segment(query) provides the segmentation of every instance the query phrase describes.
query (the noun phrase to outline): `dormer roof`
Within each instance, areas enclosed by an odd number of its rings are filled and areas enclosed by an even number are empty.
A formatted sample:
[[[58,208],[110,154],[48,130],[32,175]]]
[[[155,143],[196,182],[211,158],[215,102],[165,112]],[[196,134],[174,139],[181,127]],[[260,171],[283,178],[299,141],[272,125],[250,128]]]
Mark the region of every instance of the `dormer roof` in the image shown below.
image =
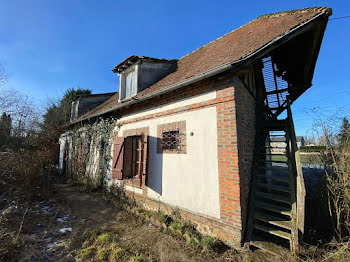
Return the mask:
[[[135,63],[139,61],[163,63],[174,63],[179,60],[175,59],[163,59],[150,57],[144,56],[140,56],[132,55],[116,66],[114,67],[116,68],[112,69],[112,72],[117,73],[119,73],[123,71]]]

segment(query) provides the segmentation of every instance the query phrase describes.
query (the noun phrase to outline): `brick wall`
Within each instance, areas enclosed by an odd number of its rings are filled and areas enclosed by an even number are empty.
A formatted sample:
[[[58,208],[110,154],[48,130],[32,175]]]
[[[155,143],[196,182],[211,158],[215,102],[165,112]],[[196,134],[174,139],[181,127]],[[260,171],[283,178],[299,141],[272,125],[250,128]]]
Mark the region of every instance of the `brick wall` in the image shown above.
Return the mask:
[[[221,220],[225,223],[236,229],[236,237],[240,242],[241,236],[241,216],[240,193],[239,176],[237,138],[236,117],[236,112],[235,89],[232,78],[228,79],[230,86],[225,88],[219,89],[217,93],[218,98],[224,98],[228,101],[217,106],[217,119],[218,141],[218,157],[219,179],[220,205]]]
[[[244,234],[247,219],[248,207],[248,201],[253,158],[255,139],[255,106],[256,104],[254,94],[256,92],[249,92],[248,90],[236,76],[234,79],[235,90],[236,108],[238,147],[238,156],[240,188],[240,202],[241,210],[242,232]],[[253,85],[249,88],[254,88],[254,84]],[[247,72],[251,74],[253,72]]]

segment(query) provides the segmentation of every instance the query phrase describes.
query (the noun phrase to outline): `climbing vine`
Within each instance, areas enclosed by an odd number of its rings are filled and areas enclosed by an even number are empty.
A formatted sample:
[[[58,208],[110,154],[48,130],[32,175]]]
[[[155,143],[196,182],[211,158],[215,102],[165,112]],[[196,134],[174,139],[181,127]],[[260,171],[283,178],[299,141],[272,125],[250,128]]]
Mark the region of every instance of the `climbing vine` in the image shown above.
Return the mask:
[[[108,175],[111,168],[110,163],[112,155],[111,149],[113,142],[113,138],[115,133],[119,127],[115,118],[106,118],[104,119],[100,118],[94,123],[85,125],[84,127],[78,128],[71,131],[70,140],[70,147],[68,159],[67,158],[68,166],[67,170],[69,180],[73,182],[85,185],[88,189],[101,189],[111,179]]]

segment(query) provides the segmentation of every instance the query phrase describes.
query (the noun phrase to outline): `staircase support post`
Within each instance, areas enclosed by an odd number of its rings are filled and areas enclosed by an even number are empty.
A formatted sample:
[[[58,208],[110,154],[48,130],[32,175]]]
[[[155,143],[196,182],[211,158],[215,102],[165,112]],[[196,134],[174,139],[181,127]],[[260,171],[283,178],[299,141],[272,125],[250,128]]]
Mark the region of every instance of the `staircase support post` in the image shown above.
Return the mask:
[[[292,171],[291,180],[291,186],[293,197],[294,199],[292,207],[293,221],[294,226],[293,226],[291,248],[293,252],[298,252],[299,245],[302,241],[304,231],[305,211],[305,196],[306,194],[304,180],[300,159],[299,150],[297,144],[294,126],[290,104],[289,98],[287,98],[287,106],[288,134],[288,152],[290,157],[288,159],[291,163],[290,173]]]

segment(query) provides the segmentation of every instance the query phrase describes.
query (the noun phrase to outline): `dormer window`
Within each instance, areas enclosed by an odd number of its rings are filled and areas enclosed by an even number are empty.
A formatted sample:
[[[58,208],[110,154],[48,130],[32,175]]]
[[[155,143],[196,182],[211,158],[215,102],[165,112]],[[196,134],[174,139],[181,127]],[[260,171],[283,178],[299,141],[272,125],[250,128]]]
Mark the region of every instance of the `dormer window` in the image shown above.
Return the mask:
[[[170,60],[153,58],[149,57],[145,57],[131,56],[118,65],[112,70],[114,73],[118,73],[119,77],[119,102],[128,100],[139,93],[171,72],[171,71],[176,69],[176,64],[177,60]]]
[[[121,74],[121,100],[123,100],[131,97],[137,94],[136,70],[135,67],[133,71],[127,72]]]

